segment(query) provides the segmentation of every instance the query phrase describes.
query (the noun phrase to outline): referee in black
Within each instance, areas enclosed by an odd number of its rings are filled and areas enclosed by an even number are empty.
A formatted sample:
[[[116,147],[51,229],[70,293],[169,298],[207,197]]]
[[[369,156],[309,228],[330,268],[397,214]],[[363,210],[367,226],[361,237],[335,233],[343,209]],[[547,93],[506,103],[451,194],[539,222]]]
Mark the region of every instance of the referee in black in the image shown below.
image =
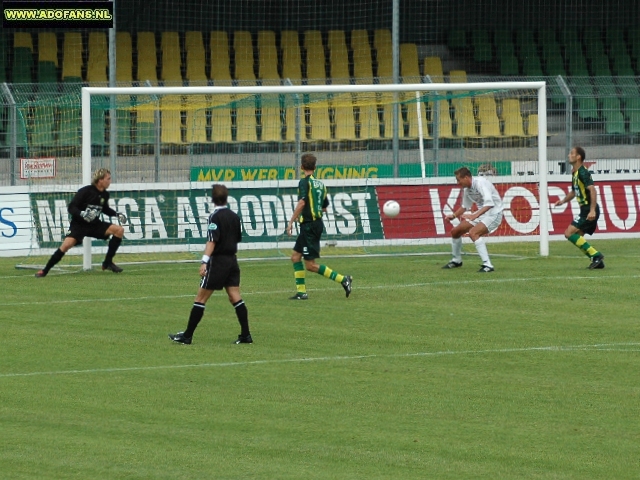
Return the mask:
[[[208,237],[200,268],[201,283],[192,308],[186,330],[175,334],[169,334],[169,338],[175,342],[183,344],[191,344],[194,331],[203,317],[206,303],[214,291],[225,289],[229,299],[235,310],[241,328],[241,332],[234,344],[253,343],[249,328],[248,317],[248,311],[240,293],[240,269],[236,258],[237,248],[242,236],[240,219],[236,213],[227,207],[228,189],[224,185],[216,184],[212,186],[212,200],[215,206],[214,211],[210,214],[208,222]]]
[[[100,215],[105,214],[110,217],[117,217],[122,224],[126,223],[127,219],[125,215],[117,212],[108,205],[110,196],[107,190],[111,183],[111,175],[109,170],[105,168],[100,168],[93,173],[92,183],[78,190],[68,206],[68,213],[72,216],[69,229],[63,242],[50,258],[44,269],[38,271],[35,276],[39,278],[45,277],[53,266],[57,264],[72,247],[82,244],[85,237],[89,237],[106,240],[111,237],[106,255],[101,269],[118,273],[122,272],[122,268],[113,263],[113,259],[122,241],[124,234],[124,228],[120,225],[115,225],[100,219]]]

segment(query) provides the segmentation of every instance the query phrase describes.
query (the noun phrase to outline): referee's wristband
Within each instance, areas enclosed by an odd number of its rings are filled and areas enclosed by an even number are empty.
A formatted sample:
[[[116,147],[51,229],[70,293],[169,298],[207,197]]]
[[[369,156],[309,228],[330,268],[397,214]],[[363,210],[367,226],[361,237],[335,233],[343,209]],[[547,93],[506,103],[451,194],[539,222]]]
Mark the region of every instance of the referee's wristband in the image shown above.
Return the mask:
[[[203,255],[202,258],[201,263],[204,264],[208,263],[210,259],[210,256],[206,255]]]

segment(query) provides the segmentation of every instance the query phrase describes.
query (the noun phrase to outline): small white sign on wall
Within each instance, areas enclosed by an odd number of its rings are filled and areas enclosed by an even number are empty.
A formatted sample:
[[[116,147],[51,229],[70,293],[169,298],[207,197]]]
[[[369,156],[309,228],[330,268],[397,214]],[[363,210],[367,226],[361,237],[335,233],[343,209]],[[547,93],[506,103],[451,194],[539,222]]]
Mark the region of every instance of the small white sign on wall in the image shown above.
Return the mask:
[[[20,179],[39,178],[55,178],[56,174],[56,158],[20,158]]]

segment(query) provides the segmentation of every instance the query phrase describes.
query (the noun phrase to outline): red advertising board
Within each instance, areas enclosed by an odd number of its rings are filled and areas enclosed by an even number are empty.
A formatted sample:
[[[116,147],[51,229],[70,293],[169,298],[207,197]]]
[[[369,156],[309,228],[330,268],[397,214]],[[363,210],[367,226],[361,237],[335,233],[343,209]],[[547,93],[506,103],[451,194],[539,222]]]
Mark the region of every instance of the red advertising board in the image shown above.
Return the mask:
[[[392,219],[382,216],[385,239],[441,238],[447,237],[452,225],[442,217],[460,206],[462,198],[462,189],[456,185],[451,185],[378,186],[377,191],[380,210],[386,200],[397,200],[401,206],[400,216]],[[601,215],[598,225],[598,231],[607,233],[640,232],[640,180],[622,180],[620,181],[601,181],[596,184]],[[538,185],[534,183],[510,184],[495,183],[496,187],[503,199],[504,209],[504,216],[501,227],[493,235],[500,236],[538,235],[540,214]],[[550,182],[549,187],[549,235],[562,234],[575,216],[579,214],[579,207],[576,201],[557,207],[553,207],[554,203],[565,196],[571,187],[569,182]]]

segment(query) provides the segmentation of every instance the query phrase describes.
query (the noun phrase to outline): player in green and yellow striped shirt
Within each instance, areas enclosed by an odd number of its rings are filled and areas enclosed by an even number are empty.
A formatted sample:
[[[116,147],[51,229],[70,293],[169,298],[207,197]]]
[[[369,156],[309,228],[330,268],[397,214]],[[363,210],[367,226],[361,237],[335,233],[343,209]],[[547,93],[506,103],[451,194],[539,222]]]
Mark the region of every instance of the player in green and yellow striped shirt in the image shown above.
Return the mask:
[[[605,267],[603,260],[604,255],[587,243],[584,237],[585,233],[591,235],[595,232],[600,211],[597,201],[597,192],[590,172],[583,164],[585,157],[585,150],[581,147],[574,147],[569,154],[569,162],[572,166],[572,191],[563,199],[556,202],[555,207],[564,204],[576,198],[580,207],[580,213],[568,227],[565,232],[565,237],[592,259],[588,269],[601,269]]]
[[[291,258],[293,263],[297,292],[291,299],[296,300],[308,300],[305,281],[305,269],[319,274],[341,284],[349,298],[352,288],[352,277],[337,273],[327,266],[317,264],[315,259],[320,257],[320,241],[324,228],[322,217],[329,204],[327,197],[327,190],[324,184],[313,176],[316,168],[317,158],[311,154],[304,154],[301,159],[301,167],[305,175],[300,181],[298,187],[298,202],[287,228],[288,235],[292,235],[293,225],[297,220],[300,224],[300,233],[297,238]],[[304,266],[302,261],[304,256]]]

